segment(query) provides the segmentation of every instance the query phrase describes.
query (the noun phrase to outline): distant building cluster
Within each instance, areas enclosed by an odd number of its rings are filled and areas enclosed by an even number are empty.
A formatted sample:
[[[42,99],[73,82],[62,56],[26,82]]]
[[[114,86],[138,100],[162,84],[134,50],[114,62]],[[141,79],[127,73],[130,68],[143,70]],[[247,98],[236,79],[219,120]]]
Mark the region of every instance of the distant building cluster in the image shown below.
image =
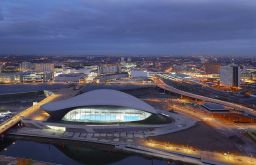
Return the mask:
[[[147,69],[151,67],[151,65],[148,61],[140,62],[141,61],[131,62],[133,61],[131,57],[122,57],[118,59],[104,58],[95,59],[92,57],[85,59],[92,62],[88,63],[83,63],[83,60],[69,58],[67,59],[53,59],[51,60],[47,57],[41,57],[40,59],[32,57],[31,59],[27,58],[26,60],[19,62],[14,62],[12,58],[10,61],[4,62],[2,63],[0,60],[0,83],[43,83],[47,82],[66,83],[92,83],[107,82],[115,80],[130,79],[136,79],[138,78],[147,79],[149,75]]]
[[[30,62],[22,62],[17,70],[14,70],[17,72],[11,71],[5,71],[4,73],[0,73],[0,82],[3,83],[22,83],[41,82],[48,82],[52,80],[53,78],[54,68],[54,64],[46,63],[38,64],[36,63],[34,64]]]
[[[9,57],[3,60],[0,59],[0,83],[42,83],[46,82],[67,83],[98,83],[115,82],[150,81],[150,77],[154,75],[161,75],[165,74],[167,78],[180,81],[188,81],[205,85],[212,87],[224,87],[226,88],[239,87],[248,83],[256,83],[256,65],[253,60],[247,59],[238,61],[232,58],[200,57],[117,57],[108,57],[104,56],[100,57],[88,56],[86,57],[36,57]]]
[[[82,67],[76,68],[64,67],[66,66],[59,67],[53,63],[39,63],[25,62],[21,62],[18,68],[11,71],[6,71],[2,73],[0,73],[0,83],[40,83],[47,82],[70,83],[74,83],[85,82],[86,80],[90,81],[94,79],[92,78],[97,76],[97,73],[91,71],[98,67],[96,67],[90,66],[92,67]]]

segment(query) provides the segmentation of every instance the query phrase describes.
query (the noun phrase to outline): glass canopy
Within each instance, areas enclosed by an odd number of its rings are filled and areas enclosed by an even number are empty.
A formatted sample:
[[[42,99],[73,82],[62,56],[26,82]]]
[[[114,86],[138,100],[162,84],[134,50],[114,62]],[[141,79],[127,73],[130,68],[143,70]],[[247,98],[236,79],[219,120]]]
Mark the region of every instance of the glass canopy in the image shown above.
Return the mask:
[[[138,110],[125,107],[117,107],[105,106],[102,106],[98,107],[87,107],[77,108],[67,113],[62,119],[62,120],[66,121],[83,122],[102,123],[121,122],[126,122],[139,121],[143,120],[147,118],[151,115],[150,113]]]

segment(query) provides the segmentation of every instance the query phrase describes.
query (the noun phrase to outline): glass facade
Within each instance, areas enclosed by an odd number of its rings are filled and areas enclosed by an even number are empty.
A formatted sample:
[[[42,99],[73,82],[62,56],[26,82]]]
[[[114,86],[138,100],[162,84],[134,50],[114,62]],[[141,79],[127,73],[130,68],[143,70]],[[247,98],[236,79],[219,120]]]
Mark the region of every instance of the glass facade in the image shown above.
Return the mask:
[[[62,120],[66,121],[85,122],[100,123],[127,122],[138,121],[143,120],[147,118],[151,115],[150,113],[138,110],[125,107],[112,107],[106,106],[108,107],[89,107],[77,108],[67,113],[62,119]]]

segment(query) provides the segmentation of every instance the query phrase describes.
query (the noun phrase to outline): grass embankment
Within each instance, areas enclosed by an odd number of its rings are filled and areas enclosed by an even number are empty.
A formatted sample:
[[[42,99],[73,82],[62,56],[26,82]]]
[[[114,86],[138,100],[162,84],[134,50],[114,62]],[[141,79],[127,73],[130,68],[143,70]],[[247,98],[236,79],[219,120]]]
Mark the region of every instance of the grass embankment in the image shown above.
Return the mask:
[[[256,130],[249,130],[248,129],[247,134],[256,144]]]

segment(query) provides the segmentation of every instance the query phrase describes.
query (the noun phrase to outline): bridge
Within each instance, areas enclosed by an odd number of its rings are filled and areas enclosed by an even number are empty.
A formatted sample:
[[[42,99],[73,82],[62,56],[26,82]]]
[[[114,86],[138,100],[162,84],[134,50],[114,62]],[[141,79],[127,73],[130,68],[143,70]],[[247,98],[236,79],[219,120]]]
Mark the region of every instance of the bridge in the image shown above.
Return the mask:
[[[60,94],[53,94],[49,96],[42,100],[36,104],[15,115],[11,118],[7,120],[0,124],[0,135],[1,135],[11,128],[18,124],[21,120],[22,118],[27,117],[28,117],[40,109],[40,105],[41,106],[47,103],[52,101],[60,96]]]
[[[168,85],[161,79],[157,77],[153,77],[152,79],[156,86],[169,92],[178,94],[184,96],[196,99],[213,103],[220,104],[221,104],[228,107],[234,108],[236,110],[241,110],[251,115],[256,116],[256,110],[251,108],[246,107],[242,105],[237,104],[229,102],[216,99],[203,96],[191,93],[181,90],[178,89]]]

